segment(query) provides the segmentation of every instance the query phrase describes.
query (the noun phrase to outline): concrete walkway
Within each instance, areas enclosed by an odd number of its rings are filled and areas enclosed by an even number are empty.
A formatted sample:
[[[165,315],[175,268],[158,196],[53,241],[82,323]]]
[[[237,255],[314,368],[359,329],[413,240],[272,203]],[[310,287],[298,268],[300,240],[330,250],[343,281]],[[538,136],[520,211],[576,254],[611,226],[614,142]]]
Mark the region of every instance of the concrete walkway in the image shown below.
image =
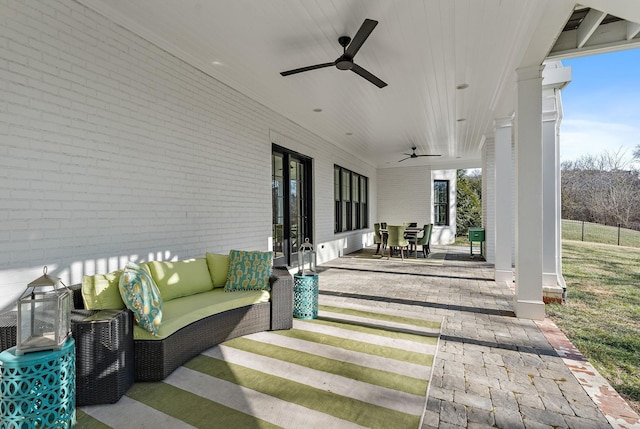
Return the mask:
[[[351,254],[320,266],[320,303],[329,305],[343,302],[419,312],[444,317],[441,341],[435,365],[422,429],[435,428],[640,428],[640,419],[597,372],[586,361],[549,319],[539,322],[515,318],[513,310],[513,290],[506,284],[493,281],[493,266],[469,257],[467,247],[434,247],[429,262],[403,261],[399,258],[370,259]]]

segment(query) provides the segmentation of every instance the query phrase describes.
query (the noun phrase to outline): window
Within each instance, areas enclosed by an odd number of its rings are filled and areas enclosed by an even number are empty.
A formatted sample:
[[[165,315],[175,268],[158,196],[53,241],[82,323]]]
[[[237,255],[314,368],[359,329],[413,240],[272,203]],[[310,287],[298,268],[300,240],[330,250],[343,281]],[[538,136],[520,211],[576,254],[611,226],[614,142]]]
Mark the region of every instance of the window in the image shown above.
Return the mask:
[[[335,232],[342,232],[367,228],[369,219],[368,214],[368,178],[338,166],[334,166],[334,188]]]
[[[434,225],[449,225],[449,180],[434,180]]]

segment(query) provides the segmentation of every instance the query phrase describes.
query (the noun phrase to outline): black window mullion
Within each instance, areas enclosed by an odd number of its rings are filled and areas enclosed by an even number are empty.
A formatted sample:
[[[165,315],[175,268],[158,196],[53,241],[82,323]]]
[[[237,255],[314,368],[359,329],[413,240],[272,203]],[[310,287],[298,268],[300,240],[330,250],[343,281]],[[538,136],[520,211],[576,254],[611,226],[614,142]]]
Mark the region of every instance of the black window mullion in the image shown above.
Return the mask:
[[[335,223],[334,228],[336,233],[367,228],[368,226],[368,179],[365,177],[344,168],[334,165],[334,197],[335,205],[334,209]]]

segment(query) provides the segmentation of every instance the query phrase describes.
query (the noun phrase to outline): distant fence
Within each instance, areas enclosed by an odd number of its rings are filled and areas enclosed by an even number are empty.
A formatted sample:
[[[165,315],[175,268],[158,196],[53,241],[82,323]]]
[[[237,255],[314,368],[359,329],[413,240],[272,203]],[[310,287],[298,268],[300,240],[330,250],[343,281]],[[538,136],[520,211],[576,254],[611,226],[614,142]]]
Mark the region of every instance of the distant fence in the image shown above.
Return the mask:
[[[610,226],[588,222],[562,219],[562,239],[593,242],[607,244],[632,247],[640,247],[640,231],[619,224],[615,226]]]

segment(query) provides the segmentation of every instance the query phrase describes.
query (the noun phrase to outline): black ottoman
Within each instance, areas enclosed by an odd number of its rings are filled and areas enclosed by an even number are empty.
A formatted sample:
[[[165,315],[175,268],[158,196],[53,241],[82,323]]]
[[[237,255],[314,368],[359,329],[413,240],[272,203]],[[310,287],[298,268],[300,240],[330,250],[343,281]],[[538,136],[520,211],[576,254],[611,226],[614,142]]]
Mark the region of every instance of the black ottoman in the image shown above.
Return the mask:
[[[76,344],[76,402],[77,406],[111,403],[116,403],[134,382],[133,318],[131,312],[127,310],[71,310],[71,322],[72,334]]]
[[[3,351],[16,345],[17,343],[17,311],[11,311],[1,314],[0,315],[0,351]]]

